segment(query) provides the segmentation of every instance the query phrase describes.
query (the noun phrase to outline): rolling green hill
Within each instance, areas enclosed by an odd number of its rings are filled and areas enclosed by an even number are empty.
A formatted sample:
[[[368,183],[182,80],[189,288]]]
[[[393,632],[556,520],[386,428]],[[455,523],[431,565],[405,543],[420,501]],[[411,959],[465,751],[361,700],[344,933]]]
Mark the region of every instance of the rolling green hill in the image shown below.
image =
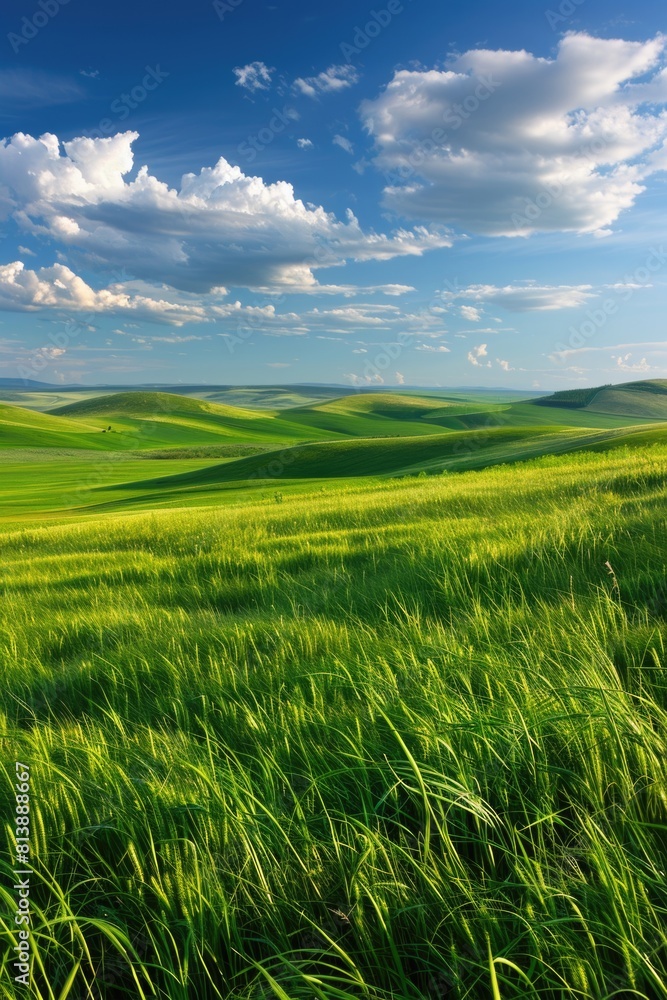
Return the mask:
[[[307,406],[290,409],[285,415],[289,420],[304,426],[352,436],[409,436],[438,434],[451,423],[452,430],[466,426],[456,422],[456,415],[502,408],[491,404],[453,402],[409,394],[381,393],[353,393],[336,399]]]
[[[0,448],[47,448],[106,449],[114,446],[102,438],[97,428],[87,423],[30,410],[10,403],[0,402]]]
[[[655,380],[650,381],[631,383],[612,387],[606,387],[599,391],[587,407],[589,411],[637,417],[644,417],[663,420],[667,420],[667,380]]]
[[[243,409],[196,398],[169,393],[143,391],[119,393],[84,400],[52,410],[51,415],[94,423],[101,428],[109,424],[114,432],[133,436],[135,448],[152,448],[158,445],[189,445],[214,444],[222,439],[246,442],[293,442],[306,439],[331,437],[331,433],[325,433],[317,428],[306,430],[297,423],[291,423],[276,411]]]
[[[533,405],[540,407],[553,407],[567,409],[581,409],[589,412],[649,419],[667,420],[667,380],[643,380],[615,385],[607,385],[595,388],[568,390],[557,392],[550,396],[534,400]]]
[[[278,409],[246,409],[170,392],[130,391],[86,397],[44,413],[7,403],[0,404],[0,448],[45,448],[156,452],[173,448],[182,459],[215,457],[215,448],[237,445],[282,449],[305,443],[357,442],[353,447],[299,452],[297,477],[388,474],[423,462],[451,461],[454,448],[463,448],[463,440],[474,441],[474,460],[496,461],[509,441],[513,443],[506,460],[513,460],[517,449],[537,453],[559,429],[614,429],[667,417],[667,383],[649,382],[596,390],[594,402],[584,407],[544,405],[542,400],[512,403],[479,403],[410,394],[358,392],[301,406]],[[253,473],[251,458],[248,468],[235,463],[239,480]],[[418,438],[436,438],[432,445],[419,449]],[[473,460],[469,454],[463,466],[468,467]],[[453,436],[445,447],[444,436]]]
[[[482,434],[467,432],[415,438],[342,440],[306,444],[191,470],[177,474],[107,486],[94,491],[88,501],[108,510],[142,508],[156,502],[174,505],[219,503],[228,487],[242,491],[254,486],[265,488],[283,484],[300,492],[310,480],[350,480],[359,478],[409,476],[483,468],[578,451],[602,451],[627,446],[664,445],[667,441],[667,424],[649,428],[619,428],[598,430],[554,427],[532,428],[494,428]]]

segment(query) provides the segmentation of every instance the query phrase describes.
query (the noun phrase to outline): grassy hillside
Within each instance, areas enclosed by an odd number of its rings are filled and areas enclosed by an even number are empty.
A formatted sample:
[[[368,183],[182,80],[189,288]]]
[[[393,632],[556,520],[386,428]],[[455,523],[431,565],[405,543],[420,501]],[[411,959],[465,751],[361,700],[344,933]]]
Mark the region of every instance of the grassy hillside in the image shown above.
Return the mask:
[[[654,419],[667,420],[667,381],[654,380],[653,382],[641,382],[604,389],[597,394],[588,408],[593,411],[634,416],[649,417]]]
[[[0,489],[0,525],[38,518],[70,518],[99,512],[244,502],[249,489],[272,496],[277,488],[287,495],[306,493],[345,480],[452,472],[526,461],[541,455],[664,443],[667,438],[667,424],[601,430],[553,428],[490,428],[472,432],[409,438],[351,439],[276,449],[267,444],[229,444],[102,452],[54,448],[10,449],[0,452],[4,480]]]
[[[219,402],[234,406],[264,409],[281,409],[306,405],[325,399],[335,398],[342,390],[329,387],[305,386],[254,386],[250,387],[229,387],[216,391],[209,391],[199,394],[199,398],[204,398],[214,402]]]
[[[534,400],[533,405],[540,407],[555,407],[561,409],[584,409],[591,412],[649,419],[667,420],[667,380],[643,380],[613,386],[608,385],[595,388],[567,390],[554,393],[550,396]]]
[[[211,464],[204,469],[135,483],[133,487],[139,492],[145,489],[161,492],[179,488],[183,490],[234,482],[246,485],[288,480],[349,478],[457,471],[531,459],[540,455],[603,447],[620,447],[628,440],[659,444],[667,443],[667,425],[661,425],[639,432],[632,428],[600,431],[563,430],[557,427],[544,427],[539,434],[532,428],[492,428],[482,433],[456,433],[427,437],[388,439],[363,439],[307,444],[229,461],[221,465]]]
[[[664,674],[667,621],[667,447],[546,458],[511,468],[355,487],[342,482],[328,494],[246,503],[234,508],[149,513],[6,534],[0,541],[4,588],[0,614],[4,780],[1,808],[7,818],[14,810],[14,759],[31,765],[34,859],[34,995],[39,998],[168,997],[172,1000],[307,1000],[482,1000],[657,998],[667,996],[666,940],[667,702]],[[13,913],[11,828],[4,824],[4,912]],[[25,997],[9,976],[5,957],[4,997]],[[0,927],[8,946],[14,943],[13,924]]]
[[[111,424],[112,432],[133,436],[135,448],[153,448],[160,445],[178,446],[212,444],[222,440],[248,442],[278,441],[293,442],[309,437],[314,439],[331,436],[312,427],[307,433],[297,424],[291,423],[272,411],[242,409],[195,398],[160,392],[125,392],[87,399],[51,410],[52,415],[84,420],[100,427]]]
[[[596,387],[592,388],[579,388],[575,389],[558,391],[549,396],[537,398],[533,401],[536,405],[552,407],[556,407],[571,408],[575,409],[584,407],[591,403],[597,394],[604,387]]]
[[[468,450],[469,436],[460,434],[443,434],[426,437],[387,439],[360,439],[307,444],[280,451],[238,460],[187,475],[156,480],[154,484],[158,488],[180,483],[196,484],[254,479],[346,478],[352,476],[375,476],[406,471],[415,468],[420,469],[431,463],[465,455]],[[484,441],[485,451],[493,443],[505,445],[534,436],[530,430],[494,428],[489,434],[490,441]]]
[[[110,448],[112,443],[101,439],[97,428],[89,424],[33,411],[13,404],[0,402],[0,448],[23,448],[27,447],[101,449]]]
[[[246,409],[170,392],[132,391],[87,396],[42,413],[26,407],[0,403],[0,448],[32,448],[36,447],[77,448],[107,451],[206,448],[235,444],[284,446],[301,442],[363,437],[392,438],[440,435],[444,432],[504,428],[536,427],[542,436],[546,427],[620,427],[643,420],[667,418],[667,395],[656,381],[647,392],[637,390],[637,385],[598,392],[593,405],[577,409],[568,405],[546,407],[539,401],[512,403],[489,403],[394,393],[355,393],[302,406],[284,406],[279,409]]]

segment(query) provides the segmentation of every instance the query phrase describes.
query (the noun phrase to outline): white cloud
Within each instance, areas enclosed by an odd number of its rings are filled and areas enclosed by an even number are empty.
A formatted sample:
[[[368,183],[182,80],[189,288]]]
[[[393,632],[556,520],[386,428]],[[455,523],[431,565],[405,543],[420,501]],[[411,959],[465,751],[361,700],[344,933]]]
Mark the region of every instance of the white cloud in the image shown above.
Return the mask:
[[[481,313],[479,309],[468,305],[461,305],[460,310],[461,316],[468,321],[473,322],[479,322],[481,318]]]
[[[479,284],[456,290],[443,292],[442,296],[445,301],[450,303],[457,299],[466,298],[479,302],[487,302],[501,306],[513,312],[548,311],[580,307],[599,293],[590,285],[562,285],[558,286],[538,285],[530,282],[515,285],[499,286]],[[472,307],[462,306],[460,311],[467,319],[471,319],[471,315],[467,315],[462,311],[473,309],[473,313],[478,311]]]
[[[336,92],[354,85],[358,80],[358,73],[350,63],[341,65],[332,65],[326,70],[313,77],[297,78],[294,82],[294,88],[309,97],[314,98],[323,93]]]
[[[298,138],[297,143],[298,147],[303,149],[312,148],[313,144],[312,140],[305,138]]]
[[[223,285],[289,291],[316,291],[315,269],[343,264],[347,260],[385,260],[399,256],[419,256],[429,249],[451,245],[451,238],[445,231],[419,226],[411,230],[400,229],[391,235],[364,231],[350,209],[344,222],[320,207],[304,204],[285,180],[268,185],[261,177],[250,177],[221,157],[214,167],[184,175],[179,189],[171,188],[142,166],[132,180],[125,179],[133,168],[132,144],[138,133],[129,132],[102,139],[76,138],[64,144],[64,156],[56,136],[47,133],[38,139],[20,133],[0,144],[0,173],[4,186],[0,191],[0,218],[12,216],[22,231],[52,240],[69,252],[76,251],[86,266],[127,269],[136,278],[199,294]]]
[[[18,249],[21,254],[25,256],[36,256],[35,252],[24,246],[18,245]]]
[[[58,309],[76,312],[107,313],[114,315],[129,315],[139,319],[179,326],[187,322],[197,322],[206,319],[205,309],[200,305],[175,303],[166,299],[156,299],[145,295],[133,294],[119,284],[95,291],[69,268],[61,264],[42,268],[37,271],[27,270],[22,262],[18,261],[0,266],[0,310],[33,312],[48,309]]]
[[[263,61],[254,61],[244,66],[233,68],[233,72],[237,78],[235,82],[237,86],[240,86],[252,92],[259,90],[269,90],[271,83],[271,75],[273,68],[268,67]]]
[[[377,168],[394,175],[384,195],[386,207],[402,216],[456,225],[467,231],[490,235],[523,236],[536,231],[568,231],[604,234],[622,212],[632,206],[652,173],[667,166],[667,117],[658,111],[667,101],[667,73],[663,70],[667,35],[642,42],[595,38],[585,33],[569,33],[559,41],[555,58],[539,58],[526,51],[474,49],[456,58],[446,70],[399,70],[378,98],[362,102],[361,116],[375,140]]]
[[[601,352],[606,353],[611,351],[638,350],[646,351],[650,353],[667,353],[667,340],[663,341],[659,341],[628,343],[600,346],[587,346],[580,348],[574,348],[556,352],[549,356],[549,360],[557,362],[562,362],[570,358],[589,353],[597,353]]]
[[[645,356],[637,363],[629,363],[632,357],[632,353],[628,353],[622,356],[611,356],[611,360],[615,361],[619,370],[627,372],[642,373],[650,371],[653,367],[647,361]]]
[[[333,138],[332,143],[338,146],[348,153],[352,155],[354,152],[354,148],[352,142],[347,138],[337,134]]]
[[[467,356],[468,360],[473,366],[482,367],[491,367],[491,362],[489,361],[485,364],[479,359],[486,357],[488,352],[486,344],[482,344],[472,348],[472,349]]]
[[[384,384],[385,380],[379,373],[372,375],[367,375],[363,376],[355,373],[343,373],[343,378],[350,380],[355,385]]]
[[[405,376],[401,373],[397,371],[396,370],[395,375],[396,384],[401,385],[405,384]]]
[[[506,372],[512,371],[516,370],[511,366],[509,361],[500,359],[496,359],[497,364]]]
[[[179,344],[208,339],[209,338],[194,335],[182,336],[177,336],[146,336],[144,339],[154,342],[169,343]]]
[[[435,346],[423,344],[420,344],[416,346],[415,350],[424,352],[437,353],[450,353],[450,349],[444,345],[439,345]]]

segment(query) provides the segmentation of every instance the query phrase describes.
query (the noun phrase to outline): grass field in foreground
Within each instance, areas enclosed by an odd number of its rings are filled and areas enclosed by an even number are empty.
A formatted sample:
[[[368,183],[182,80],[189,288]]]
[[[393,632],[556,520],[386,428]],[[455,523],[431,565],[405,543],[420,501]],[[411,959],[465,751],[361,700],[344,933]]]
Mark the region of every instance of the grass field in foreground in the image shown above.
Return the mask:
[[[667,447],[657,446],[555,457],[477,472],[357,485],[341,480],[325,495],[289,496],[230,507],[165,511],[15,531],[0,537],[4,587],[1,614],[3,781],[3,936],[13,946],[10,852],[14,759],[32,765],[34,995],[45,1000],[105,1000],[118,997],[368,1000],[665,998],[667,994],[667,832],[665,635],[667,608]],[[1,969],[6,998],[26,995],[11,989],[10,950]]]

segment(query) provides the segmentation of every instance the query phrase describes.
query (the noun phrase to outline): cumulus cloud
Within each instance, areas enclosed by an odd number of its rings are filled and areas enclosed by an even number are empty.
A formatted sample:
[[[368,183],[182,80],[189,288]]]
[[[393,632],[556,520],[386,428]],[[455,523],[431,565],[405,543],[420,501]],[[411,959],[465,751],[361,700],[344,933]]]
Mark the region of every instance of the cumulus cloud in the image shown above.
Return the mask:
[[[397,385],[401,385],[405,384],[405,376],[400,372],[396,371],[395,374],[395,378]]]
[[[352,142],[348,139],[340,135],[335,135],[332,140],[333,144],[338,146],[349,154],[353,154],[354,150]]]
[[[298,138],[297,143],[298,147],[304,149],[313,147],[313,141],[307,138]]]
[[[105,313],[131,316],[139,319],[179,326],[187,322],[198,322],[207,318],[202,306],[191,304],[182,304],[130,293],[119,284],[95,291],[68,267],[60,264],[42,268],[37,271],[26,269],[21,260],[0,266],[0,310],[32,312],[48,309],[59,309],[74,312]]]
[[[510,365],[510,363],[508,360],[496,359],[496,361],[500,368],[507,372],[516,370]]]
[[[471,352],[468,352],[467,359],[473,366],[482,367],[491,367],[491,361],[484,363],[479,359],[486,357],[488,352],[486,344],[482,344],[472,348]]]
[[[611,360],[615,361],[618,369],[625,372],[644,373],[650,371],[653,367],[647,361],[645,356],[639,362],[631,363],[632,353],[628,353],[621,356],[611,356]]]
[[[252,92],[259,90],[269,90],[271,83],[271,74],[274,68],[269,68],[263,61],[254,61],[244,66],[233,68],[233,72],[237,78],[235,82],[237,86],[240,86]]]
[[[362,119],[375,140],[375,164],[391,177],[383,195],[386,207],[404,217],[437,221],[486,235],[524,236],[537,231],[568,231],[603,234],[637,200],[649,175],[667,167],[667,116],[659,110],[667,101],[667,74],[664,69],[667,35],[642,42],[595,38],[585,33],[569,33],[559,41],[555,58],[539,58],[526,51],[474,49],[454,59],[446,70],[398,70],[378,98],[362,102]]]
[[[461,316],[465,319],[471,322],[478,322],[481,318],[480,310],[474,307],[467,305],[461,305],[460,310]]]
[[[343,373],[343,378],[347,379],[355,385],[385,384],[384,378],[378,373],[371,375],[361,375],[354,373]]]
[[[429,249],[452,245],[451,236],[440,228],[402,228],[390,235],[364,231],[350,209],[344,222],[319,207],[302,203],[288,182],[265,183],[261,177],[248,176],[221,157],[215,166],[184,175],[179,189],[171,188],[141,167],[132,180],[134,131],[100,139],[77,138],[60,145],[56,136],[46,133],[38,139],[20,133],[0,144],[0,218],[11,216],[25,233],[50,239],[81,258],[88,267],[125,268],[137,278],[200,294],[222,286],[316,291],[315,269],[343,264],[347,260],[384,260],[403,255],[419,256]]]
[[[517,285],[498,286],[482,284],[472,285],[453,291],[446,291],[442,293],[443,300],[450,303],[457,299],[466,298],[478,302],[486,302],[502,306],[511,312],[551,311],[582,306],[590,299],[600,293],[590,285],[568,285],[552,286],[526,282]],[[467,319],[480,318],[479,312],[475,307],[461,306],[461,314]],[[491,330],[495,333],[503,331]]]
[[[297,78],[294,82],[294,88],[301,93],[314,99],[320,94],[340,91],[354,85],[358,80],[358,73],[350,63],[341,65],[333,65],[316,76],[303,78]]]

